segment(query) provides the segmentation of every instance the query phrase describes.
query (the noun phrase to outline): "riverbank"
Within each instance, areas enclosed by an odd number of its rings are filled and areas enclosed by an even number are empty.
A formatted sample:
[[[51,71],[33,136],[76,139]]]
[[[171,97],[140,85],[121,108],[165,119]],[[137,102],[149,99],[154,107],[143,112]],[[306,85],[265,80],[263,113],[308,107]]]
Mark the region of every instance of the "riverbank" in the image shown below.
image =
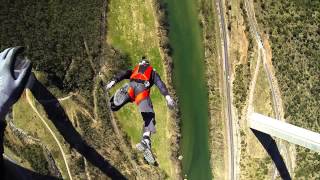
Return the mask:
[[[222,56],[218,53],[221,52],[218,45],[220,42],[220,38],[216,8],[214,1],[208,0],[201,0],[201,4],[199,16],[200,16],[201,26],[203,29],[203,38],[205,53],[206,75],[208,91],[208,97],[209,125],[209,145],[211,169],[214,179],[225,179],[227,176],[227,158],[228,160],[227,151],[227,143],[225,133],[226,127],[224,119],[225,119],[222,106],[223,97],[222,86],[222,73],[220,69],[221,66],[219,57]]]
[[[165,71],[165,78],[167,81],[167,87],[176,104],[175,108],[170,111],[169,115],[173,121],[171,121],[170,126],[171,126],[170,130],[171,134],[170,140],[171,144],[171,160],[175,167],[175,171],[176,179],[181,179],[182,166],[180,160],[178,160],[180,147],[179,144],[180,143],[181,131],[179,124],[180,122],[180,115],[178,98],[176,92],[175,88],[173,86],[173,60],[171,56],[172,52],[172,49],[169,42],[169,28],[168,21],[167,10],[164,3],[160,0],[153,0],[153,4],[155,15],[157,19],[156,27],[158,31],[159,45],[159,50],[162,58]]]

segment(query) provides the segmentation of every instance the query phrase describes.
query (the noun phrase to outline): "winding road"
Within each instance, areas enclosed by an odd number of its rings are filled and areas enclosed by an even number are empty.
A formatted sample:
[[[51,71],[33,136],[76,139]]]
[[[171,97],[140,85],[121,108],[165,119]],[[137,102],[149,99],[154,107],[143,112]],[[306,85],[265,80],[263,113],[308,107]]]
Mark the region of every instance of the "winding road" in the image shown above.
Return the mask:
[[[234,129],[233,125],[232,106],[231,94],[230,81],[229,61],[228,58],[228,46],[227,31],[224,17],[224,13],[223,4],[222,0],[216,0],[216,2],[218,10],[220,23],[220,32],[223,49],[223,70],[225,91],[226,103],[226,113],[228,128],[228,132],[229,154],[229,179],[233,180],[236,178],[235,163],[236,158],[234,144]]]
[[[272,76],[270,71],[266,63],[267,56],[266,55],[266,51],[264,47],[264,45],[256,27],[256,25],[252,19],[253,16],[251,12],[248,7],[248,1],[246,0],[245,3],[245,7],[247,11],[248,15],[248,17],[251,29],[252,29],[252,33],[254,34],[256,41],[258,45],[258,49],[261,50],[262,54],[262,58],[265,72],[267,73],[268,80],[270,88],[272,93],[272,97],[274,108],[276,119],[281,119],[280,114],[278,111],[279,104],[277,100],[275,90],[274,85],[272,81]]]
[[[273,77],[270,68],[268,67],[267,60],[266,50],[259,32],[257,22],[254,15],[253,11],[249,6],[249,2],[250,1],[246,0],[244,2],[248,17],[250,29],[252,34],[254,34],[255,39],[258,45],[258,50],[262,52],[262,60],[264,69],[267,75],[269,86],[271,90],[272,96],[273,107],[275,115],[275,118],[279,120],[284,120],[281,115],[281,110],[283,109],[281,103],[280,104],[278,98],[276,91],[276,86],[273,81]],[[280,141],[279,145],[281,150],[283,150],[287,160],[287,164],[291,158],[290,154],[287,148]],[[277,171],[277,170],[274,166],[274,174],[272,178],[275,179]]]

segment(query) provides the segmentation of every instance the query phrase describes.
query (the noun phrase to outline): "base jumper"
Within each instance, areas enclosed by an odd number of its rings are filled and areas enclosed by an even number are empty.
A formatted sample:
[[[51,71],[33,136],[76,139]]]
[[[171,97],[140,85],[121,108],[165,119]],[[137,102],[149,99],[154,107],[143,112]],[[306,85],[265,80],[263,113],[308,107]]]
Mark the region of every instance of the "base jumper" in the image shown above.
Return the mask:
[[[145,57],[142,57],[140,63],[135,66],[133,70],[127,70],[119,72],[107,85],[106,88],[108,90],[115,84],[125,79],[129,79],[131,81],[127,84],[126,84],[113,95],[110,100],[111,107],[112,111],[116,111],[129,102],[134,102],[139,108],[142,118],[144,122],[142,138],[141,142],[136,145],[137,149],[146,153],[151,153],[151,134],[156,132],[155,124],[156,124],[155,118],[155,114],[150,96],[150,90],[153,85],[157,86],[161,93],[165,97],[167,104],[171,109],[174,105],[174,102],[170,95],[166,86],[158,74]],[[148,160],[145,153],[145,158]]]

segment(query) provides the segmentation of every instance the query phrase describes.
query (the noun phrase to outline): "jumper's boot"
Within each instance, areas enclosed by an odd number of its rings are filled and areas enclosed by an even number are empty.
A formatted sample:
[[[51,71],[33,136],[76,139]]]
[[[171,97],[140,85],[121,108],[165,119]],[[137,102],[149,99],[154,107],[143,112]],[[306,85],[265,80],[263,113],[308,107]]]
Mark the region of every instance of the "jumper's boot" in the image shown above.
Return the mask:
[[[150,149],[151,151],[151,142],[149,137],[148,136],[144,136],[140,143],[137,144],[136,147],[138,150],[142,152],[146,150],[146,149]]]
[[[148,136],[144,136],[140,143],[137,144],[136,147],[139,151],[143,152],[144,157],[146,161],[150,164],[155,164],[156,161],[152,153],[151,148],[151,144],[150,137]]]

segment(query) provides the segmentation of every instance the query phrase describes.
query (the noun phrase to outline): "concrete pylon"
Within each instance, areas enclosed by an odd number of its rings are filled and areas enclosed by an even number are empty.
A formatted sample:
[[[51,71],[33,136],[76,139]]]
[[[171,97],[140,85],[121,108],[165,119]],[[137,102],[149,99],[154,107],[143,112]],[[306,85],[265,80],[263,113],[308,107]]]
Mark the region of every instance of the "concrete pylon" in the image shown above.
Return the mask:
[[[269,117],[256,113],[252,113],[249,117],[249,124],[250,128],[254,129],[259,131],[270,135],[287,141],[296,144],[310,149],[320,153],[320,134],[303,128],[298,127],[294,125],[278,120]]]

